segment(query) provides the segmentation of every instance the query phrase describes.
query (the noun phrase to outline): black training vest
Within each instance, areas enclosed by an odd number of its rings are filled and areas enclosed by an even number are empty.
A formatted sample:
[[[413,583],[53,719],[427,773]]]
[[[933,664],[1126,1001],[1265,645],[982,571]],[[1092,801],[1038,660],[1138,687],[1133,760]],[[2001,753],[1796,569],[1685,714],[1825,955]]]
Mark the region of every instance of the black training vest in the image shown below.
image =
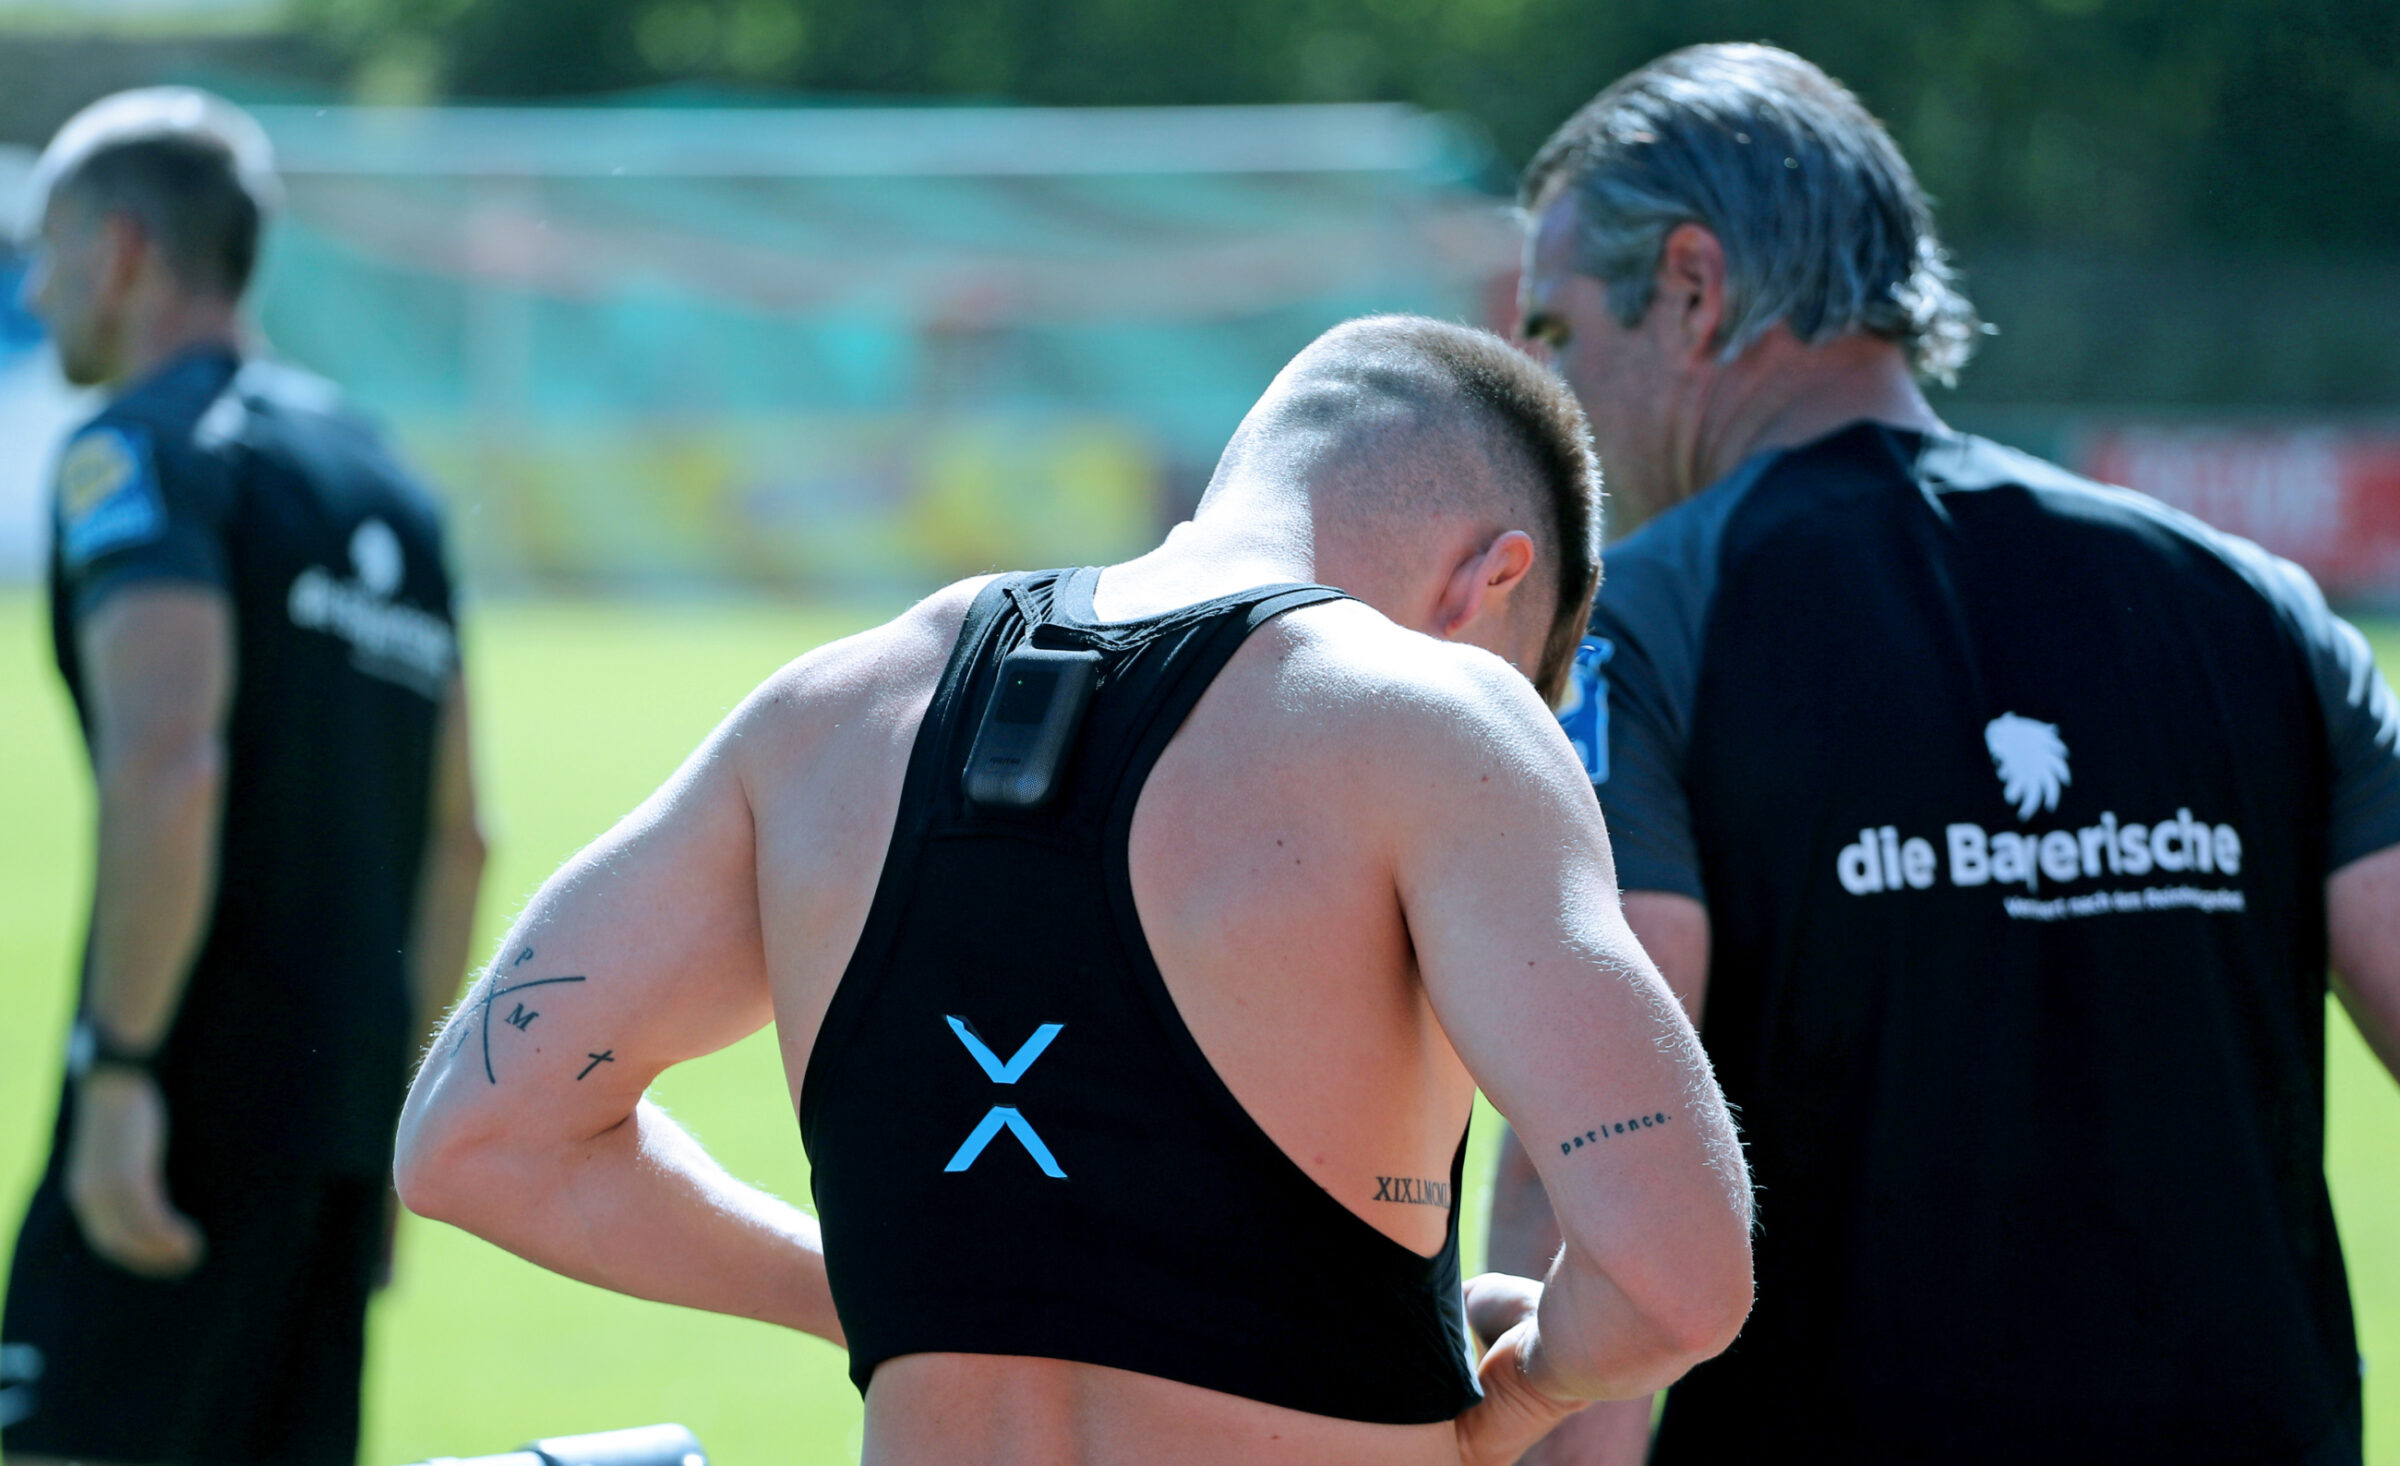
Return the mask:
[[[976,598],[914,745],[885,867],[858,947],[829,1008],[803,1083],[799,1117],[854,1383],[864,1392],[878,1364],[902,1354],[952,1352],[1056,1358],[1134,1371],[1325,1416],[1394,1425],[1448,1421],[1479,1397],[1463,1341],[1456,1208],[1442,1250],[1429,1260],[1385,1236],[1325,1192],[1262,1132],[1214,1071],[1179,1016],[1140,929],[1128,872],[1129,827],[1147,775],[1196,702],[1251,631],[1279,614],[1341,595],[1320,585],[1269,585],[1141,621],[1093,624],[1090,570],[1004,576]],[[1101,675],[1055,799],[1039,811],[984,809],[966,800],[961,776],[1002,658],[1030,636],[1035,647],[1099,652]]]

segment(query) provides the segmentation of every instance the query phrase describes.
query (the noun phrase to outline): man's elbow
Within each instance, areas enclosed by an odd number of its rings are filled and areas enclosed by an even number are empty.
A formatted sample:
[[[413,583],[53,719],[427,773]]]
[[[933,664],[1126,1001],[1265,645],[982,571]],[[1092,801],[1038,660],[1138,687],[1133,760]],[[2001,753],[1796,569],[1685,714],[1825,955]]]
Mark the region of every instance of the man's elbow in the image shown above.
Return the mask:
[[[445,830],[442,841],[444,851],[451,865],[467,878],[479,880],[489,858],[490,847],[480,819],[470,811],[465,817],[454,822]]]
[[[1684,1369],[1720,1354],[1732,1344],[1746,1322],[1755,1296],[1745,1265],[1737,1285],[1730,1281],[1706,1290],[1695,1290],[1695,1295],[1663,1321],[1666,1341],[1684,1361]]]
[[[1751,1253],[1746,1232],[1714,1246],[1705,1260],[1695,1259],[1680,1275],[1679,1284],[1644,1309],[1653,1332],[1665,1350],[1674,1356],[1676,1374],[1726,1350],[1738,1335],[1751,1310],[1754,1294]]]
[[[411,1213],[480,1234],[487,1229],[490,1199],[504,1188],[499,1175],[503,1165],[495,1137],[468,1123],[447,1122],[413,1112],[404,1118],[395,1142],[393,1181],[399,1200]]]
[[[433,1137],[427,1134],[425,1126],[404,1122],[395,1141],[393,1172],[394,1191],[403,1206],[414,1214],[434,1220],[449,1220],[452,1209],[450,1191],[454,1169]]]
[[[1671,1384],[1687,1370],[1729,1348],[1747,1320],[1753,1297],[1750,1250],[1746,1233],[1723,1228],[1723,1235],[1680,1234],[1675,1245],[1634,1266],[1611,1271],[1620,1303],[1631,1315],[1612,1347],[1605,1347],[1588,1363],[1592,1373],[1585,1385],[1596,1398],[1616,1398],[1647,1394]],[[1577,1270],[1602,1271],[1588,1257]]]
[[[156,730],[104,744],[96,761],[96,785],[103,809],[176,819],[210,808],[220,794],[228,764],[224,740],[211,730],[187,728]]]

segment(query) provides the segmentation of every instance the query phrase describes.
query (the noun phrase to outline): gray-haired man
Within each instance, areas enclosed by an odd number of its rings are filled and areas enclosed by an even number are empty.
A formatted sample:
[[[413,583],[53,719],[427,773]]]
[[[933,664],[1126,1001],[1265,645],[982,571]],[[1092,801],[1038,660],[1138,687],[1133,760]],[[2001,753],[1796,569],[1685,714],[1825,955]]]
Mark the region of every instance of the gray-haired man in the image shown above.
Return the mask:
[[[2362,641],[2297,569],[2159,506],[1943,427],[1916,385],[1962,366],[1975,332],[1905,160],[1857,100],[1805,60],[1762,46],[1678,51],[1618,81],[1563,127],[1528,168],[1524,333],[1553,352],[1585,402],[1623,519],[1651,522],[1614,546],[1569,713],[1614,839],[1628,920],[1696,1019],[1746,1127],[1759,1188],[1758,1306],[1737,1345],[1674,1387],[1654,1451],[1660,1462],[2358,1462],[2358,1356],[2321,1164],[2325,969],[2386,1064],[2400,1067],[2400,713]],[[1512,1145],[1494,1206],[1492,1266],[1529,1273],[1551,1243],[1538,1182]],[[1529,1460],[1639,1460],[1647,1410],[1587,1411]]]

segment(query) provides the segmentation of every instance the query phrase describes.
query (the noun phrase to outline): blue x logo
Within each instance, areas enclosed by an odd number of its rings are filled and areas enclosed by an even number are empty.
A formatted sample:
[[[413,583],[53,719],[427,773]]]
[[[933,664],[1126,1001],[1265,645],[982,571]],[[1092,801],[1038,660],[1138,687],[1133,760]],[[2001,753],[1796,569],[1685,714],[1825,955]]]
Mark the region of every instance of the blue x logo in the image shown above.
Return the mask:
[[[969,1169],[1003,1128],[1014,1134],[1045,1175],[1058,1180],[1066,1177],[1047,1146],[1015,1107],[995,1105],[989,1110],[946,1165],[945,1172],[960,1172]],[[1064,1028],[1060,1023],[1043,1023],[1006,1062],[1001,1061],[961,1017],[948,1016],[947,1023],[986,1074],[995,1084],[1012,1085],[1018,1082]]]

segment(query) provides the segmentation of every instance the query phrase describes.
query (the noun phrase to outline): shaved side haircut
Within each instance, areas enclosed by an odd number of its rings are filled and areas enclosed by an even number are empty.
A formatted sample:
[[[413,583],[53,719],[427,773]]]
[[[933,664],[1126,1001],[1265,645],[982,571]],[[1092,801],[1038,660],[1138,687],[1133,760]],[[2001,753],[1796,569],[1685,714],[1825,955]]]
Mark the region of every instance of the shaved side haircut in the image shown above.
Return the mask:
[[[240,298],[255,269],[265,210],[241,178],[232,150],[217,138],[183,132],[100,144],[59,178],[50,196],[96,217],[124,214],[134,219],[178,281],[190,289],[231,300]]]
[[[1356,319],[1328,332],[1296,357],[1229,447],[1228,461],[1260,454],[1304,456],[1313,486],[1340,493],[1367,512],[1398,515],[1440,510],[1523,529],[1536,543],[1536,577],[1555,597],[1535,686],[1554,704],[1562,693],[1600,579],[1600,472],[1582,409],[1567,386],[1553,373],[1490,332],[1422,317],[1389,315]]]
[[[130,218],[179,283],[190,290],[238,301],[255,271],[265,219],[281,200],[271,143],[254,118],[220,97],[188,87],[154,87],[116,93],[86,107],[63,125],[35,166],[22,230],[30,237],[47,209],[62,204],[95,220]]]

